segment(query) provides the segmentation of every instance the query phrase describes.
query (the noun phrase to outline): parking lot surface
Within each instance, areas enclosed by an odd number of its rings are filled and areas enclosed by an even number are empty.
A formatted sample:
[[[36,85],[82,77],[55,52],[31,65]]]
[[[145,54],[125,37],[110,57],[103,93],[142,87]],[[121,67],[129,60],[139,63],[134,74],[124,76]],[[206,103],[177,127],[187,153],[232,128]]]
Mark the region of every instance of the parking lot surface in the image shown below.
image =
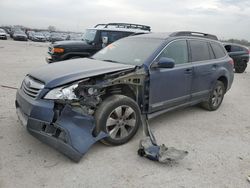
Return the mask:
[[[37,187],[160,187],[188,187],[237,187],[244,188],[250,187],[247,177],[250,173],[250,70],[249,66],[244,74],[235,74],[235,78],[232,88],[225,96],[222,106],[216,112],[209,112],[198,107],[192,107],[164,114],[150,121],[150,125],[159,143],[163,143],[177,148],[186,150],[190,153],[185,159],[177,163],[161,164],[141,158],[137,155],[139,140],[143,137],[141,129],[137,134],[128,144],[116,147],[108,147],[98,143],[92,147],[79,163],[75,163],[53,149],[32,137],[19,122],[16,115],[14,104],[16,89],[1,86],[19,87],[26,73],[33,69],[37,69],[41,66],[46,66],[45,59],[48,43],[22,42],[7,40],[9,41],[0,41],[0,135],[0,188]]]

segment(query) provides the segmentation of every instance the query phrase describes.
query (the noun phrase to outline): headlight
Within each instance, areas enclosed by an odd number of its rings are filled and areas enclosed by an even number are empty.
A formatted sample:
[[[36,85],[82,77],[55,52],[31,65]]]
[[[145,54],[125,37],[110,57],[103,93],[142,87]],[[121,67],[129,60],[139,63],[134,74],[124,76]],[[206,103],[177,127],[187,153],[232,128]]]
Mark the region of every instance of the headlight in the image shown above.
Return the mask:
[[[44,99],[64,99],[69,100],[78,99],[75,94],[74,91],[75,88],[78,87],[78,84],[72,84],[74,85],[64,87],[56,88],[50,91],[45,95]]]

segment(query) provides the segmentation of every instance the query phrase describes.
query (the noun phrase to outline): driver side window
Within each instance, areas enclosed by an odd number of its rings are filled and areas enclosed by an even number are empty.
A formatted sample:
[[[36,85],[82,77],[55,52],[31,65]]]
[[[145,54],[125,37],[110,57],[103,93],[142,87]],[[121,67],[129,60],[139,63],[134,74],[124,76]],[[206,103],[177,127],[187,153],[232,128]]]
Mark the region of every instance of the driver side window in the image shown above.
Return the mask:
[[[175,60],[175,64],[181,64],[188,63],[188,55],[187,44],[186,40],[178,40],[173,42],[166,47],[158,57],[157,60],[158,60],[162,57],[171,58]]]

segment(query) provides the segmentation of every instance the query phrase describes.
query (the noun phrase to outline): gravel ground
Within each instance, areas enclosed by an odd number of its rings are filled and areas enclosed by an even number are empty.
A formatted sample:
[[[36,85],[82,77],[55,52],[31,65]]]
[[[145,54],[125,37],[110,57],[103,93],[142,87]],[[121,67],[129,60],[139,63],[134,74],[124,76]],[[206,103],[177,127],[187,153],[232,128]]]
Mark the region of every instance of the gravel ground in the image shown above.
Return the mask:
[[[198,107],[193,107],[165,114],[151,121],[150,124],[159,142],[171,146],[189,151],[189,155],[183,160],[178,163],[164,164],[159,164],[137,156],[138,143],[142,135],[141,129],[137,134],[128,144],[116,147],[108,147],[98,143],[92,147],[79,163],[74,163],[64,156],[31,136],[17,120],[14,104],[16,90],[0,87],[0,146],[1,150],[0,159],[0,188],[37,187],[160,187],[199,187],[237,187],[241,188],[250,187],[250,183],[245,179],[250,172],[250,104],[250,67],[242,74],[235,74],[235,79],[231,90],[226,94],[222,106],[215,112],[208,112]],[[21,42],[8,40],[9,41],[0,41],[1,66],[0,71],[0,85],[6,85],[14,87],[19,87],[22,80],[26,73],[35,68],[46,65],[45,60],[48,43]]]

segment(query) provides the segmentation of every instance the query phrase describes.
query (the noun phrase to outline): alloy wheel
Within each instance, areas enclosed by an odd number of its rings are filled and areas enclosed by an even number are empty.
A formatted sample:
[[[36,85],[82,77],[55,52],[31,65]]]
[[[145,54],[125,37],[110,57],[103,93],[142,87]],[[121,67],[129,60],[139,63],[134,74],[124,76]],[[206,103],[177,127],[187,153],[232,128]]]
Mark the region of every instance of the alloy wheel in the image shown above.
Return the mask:
[[[112,111],[108,117],[106,124],[106,127],[107,131],[112,139],[118,140],[123,139],[128,136],[130,135],[130,134],[136,126],[136,114],[134,110],[130,107],[125,105],[123,105],[116,108]]]

